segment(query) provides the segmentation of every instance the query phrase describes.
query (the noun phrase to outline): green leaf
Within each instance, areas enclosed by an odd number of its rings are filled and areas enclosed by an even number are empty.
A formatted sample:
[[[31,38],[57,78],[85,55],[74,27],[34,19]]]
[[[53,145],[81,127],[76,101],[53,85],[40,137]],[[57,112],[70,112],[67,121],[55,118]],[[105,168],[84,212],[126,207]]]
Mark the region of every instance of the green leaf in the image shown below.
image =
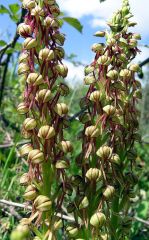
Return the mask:
[[[0,5],[0,14],[10,14],[9,10],[3,5]]]
[[[3,40],[0,40],[0,46],[4,46],[8,44]]]
[[[20,10],[20,8],[19,4],[15,3],[16,4],[10,4],[9,7],[12,13],[15,14]]]
[[[63,17],[62,19],[70,25],[76,29],[81,33],[82,33],[83,26],[82,25],[78,19],[70,17]]]

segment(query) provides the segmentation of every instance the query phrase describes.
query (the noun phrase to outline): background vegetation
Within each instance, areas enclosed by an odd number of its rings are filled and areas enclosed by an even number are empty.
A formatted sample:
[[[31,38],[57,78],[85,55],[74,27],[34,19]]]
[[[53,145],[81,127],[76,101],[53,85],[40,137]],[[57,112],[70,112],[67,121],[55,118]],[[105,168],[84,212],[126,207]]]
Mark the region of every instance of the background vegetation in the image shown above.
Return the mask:
[[[16,108],[20,100],[22,89],[22,84],[20,79],[18,79],[17,72],[17,59],[21,46],[18,36],[15,32],[14,36],[10,36],[10,42],[5,42],[2,38],[0,41],[0,109],[0,187],[0,239],[8,240],[11,231],[18,222],[20,218],[25,215],[25,210],[18,205],[16,206],[6,204],[3,200],[16,203],[23,203],[24,201],[22,197],[23,189],[19,184],[18,178],[22,173],[26,171],[27,165],[25,159],[19,158],[18,149],[23,142],[20,132],[20,128],[22,121],[21,117],[19,117]],[[136,159],[138,166],[136,173],[138,177],[138,183],[135,190],[135,199],[131,200],[133,201],[132,208],[129,214],[133,217],[134,221],[132,229],[132,233],[131,240],[149,240],[149,159],[149,83],[148,79],[149,73],[148,67],[146,64],[146,69],[144,76],[140,76],[143,87],[143,97],[142,102],[138,103],[138,107],[141,111],[140,130],[142,136],[142,140],[136,144]],[[78,122],[76,113],[80,111],[79,102],[83,94],[86,90],[86,88],[80,85],[79,87],[71,90],[69,95],[67,98],[68,104],[70,108],[70,126],[71,130],[66,133],[70,135],[67,137],[73,141],[75,151],[73,159],[80,153],[81,145],[78,136],[83,126]],[[25,12],[21,10],[19,4],[10,4],[8,8],[0,4],[0,14],[8,14],[12,20],[17,24],[22,21]],[[62,14],[61,20],[63,25],[64,20],[79,31],[82,32],[82,26],[77,19],[71,18]],[[74,174],[77,174],[74,161],[72,161],[71,170]],[[73,57],[73,55],[67,58],[76,65]]]

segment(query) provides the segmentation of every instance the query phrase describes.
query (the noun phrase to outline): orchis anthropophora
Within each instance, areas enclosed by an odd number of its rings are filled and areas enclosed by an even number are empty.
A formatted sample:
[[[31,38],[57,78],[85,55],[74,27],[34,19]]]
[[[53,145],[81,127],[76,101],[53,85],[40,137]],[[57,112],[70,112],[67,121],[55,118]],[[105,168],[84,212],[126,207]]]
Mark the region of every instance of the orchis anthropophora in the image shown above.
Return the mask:
[[[57,217],[57,213],[62,214],[62,206],[64,198],[67,193],[67,188],[66,179],[67,181],[66,171],[69,167],[69,163],[67,155],[72,152],[72,144],[64,139],[63,131],[68,125],[67,120],[68,106],[60,100],[61,96],[66,96],[69,92],[69,87],[62,81],[67,75],[68,69],[62,62],[65,53],[62,47],[66,37],[59,31],[60,23],[58,17],[60,13],[59,7],[54,0],[23,0],[21,6],[27,10],[24,22],[18,26],[18,33],[25,39],[23,43],[23,49],[19,59],[18,74],[22,76],[25,86],[22,103],[18,105],[18,112],[26,117],[23,123],[22,130],[22,134],[25,139],[30,139],[30,143],[23,145],[20,149],[20,155],[27,158],[29,169],[28,173],[24,173],[20,180],[20,184],[26,187],[24,198],[32,204],[32,212],[29,218],[22,219],[18,227],[12,233],[11,239],[22,239],[47,239],[52,240],[57,239],[57,231],[63,227],[61,218]]]

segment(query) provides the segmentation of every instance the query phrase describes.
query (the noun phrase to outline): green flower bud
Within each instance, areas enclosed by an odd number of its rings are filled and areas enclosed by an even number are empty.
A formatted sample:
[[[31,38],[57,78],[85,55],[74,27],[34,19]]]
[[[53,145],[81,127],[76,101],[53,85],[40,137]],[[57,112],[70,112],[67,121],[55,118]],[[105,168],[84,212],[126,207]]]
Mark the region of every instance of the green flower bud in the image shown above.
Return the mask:
[[[115,107],[112,106],[112,105],[108,105],[104,107],[103,106],[103,110],[108,116],[112,116],[115,112],[116,111]]]
[[[129,46],[130,48],[137,47],[137,40],[133,38],[129,40]]]
[[[44,16],[44,11],[41,7],[37,5],[38,6],[34,6],[36,7],[31,10],[31,15],[33,16],[37,16],[35,17],[40,16]]]
[[[24,173],[20,178],[20,185],[24,186],[28,185],[29,181],[29,177],[28,173]]]
[[[42,152],[38,149],[34,149],[30,151],[28,155],[28,161],[30,161],[34,164],[39,164],[43,162],[44,160],[44,156],[43,152]]]
[[[129,27],[133,27],[137,25],[137,23],[135,22],[129,22],[128,25]]]
[[[25,103],[23,102],[19,104],[17,108],[17,110],[19,113],[20,114],[26,114],[29,110]]]
[[[19,24],[17,29],[18,33],[20,36],[25,36],[23,35],[27,36],[25,35],[31,35],[32,33],[32,31],[30,25],[24,24],[26,23],[22,23],[20,24]]]
[[[120,158],[118,154],[112,154],[112,155],[110,159],[111,162],[115,164],[120,165]]]
[[[81,201],[80,205],[79,203],[79,208],[80,210],[83,209],[87,208],[89,204],[88,198],[85,196]]]
[[[97,182],[102,178],[102,174],[100,170],[96,168],[90,168],[86,173],[86,177],[89,181],[93,181]]]
[[[85,112],[86,113],[81,114],[79,118],[80,122],[82,122],[84,124],[90,121],[91,121],[91,117],[90,114]]]
[[[29,65],[26,63],[23,62],[19,64],[18,69],[18,75],[25,74],[29,73],[30,69]]]
[[[27,82],[28,84],[32,84],[33,86],[37,86],[43,83],[43,78],[41,74],[37,73],[31,73],[28,75]]]
[[[40,239],[37,235],[33,240],[41,240],[41,237]]]
[[[97,61],[98,64],[105,65],[109,65],[110,63],[110,58],[108,56],[104,55],[102,56],[100,56]]]
[[[101,134],[100,129],[93,125],[92,125],[88,127],[87,127],[85,131],[85,135],[91,138],[95,138],[99,136]]]
[[[111,46],[115,44],[116,43],[116,39],[112,38],[110,38],[107,40],[107,44]]]
[[[141,40],[141,35],[137,33],[134,33],[133,36],[133,38],[137,40]]]
[[[68,111],[68,106],[64,103],[57,103],[54,109],[57,114],[62,117],[65,117],[63,116],[67,115]]]
[[[23,196],[25,199],[25,200],[30,201],[34,200],[36,198],[37,194],[36,188],[32,185],[30,185],[26,188],[25,192]]]
[[[63,46],[65,41],[65,35],[61,33],[55,33],[54,32],[53,37],[58,45]]]
[[[131,77],[131,71],[127,69],[124,69],[120,71],[120,77],[126,78],[130,79]]]
[[[105,32],[103,31],[97,31],[94,35],[94,36],[99,37],[104,37],[105,36]]]
[[[35,128],[37,124],[35,119],[31,118],[26,118],[23,124],[24,129],[27,131],[33,130]]]
[[[90,66],[86,66],[84,70],[85,75],[87,75],[93,72],[94,71],[94,67],[89,65]]]
[[[96,153],[98,155],[96,156],[102,157],[100,158],[107,160],[105,159],[110,159],[112,154],[112,148],[109,148],[111,147],[104,145],[106,146],[101,146]]]
[[[71,142],[69,141],[61,141],[61,143],[59,145],[60,149],[65,153],[72,152],[73,148]]]
[[[129,66],[129,70],[135,72],[139,72],[140,70],[140,68],[138,64],[132,64]]]
[[[67,96],[69,93],[69,87],[65,84],[60,84],[59,88],[61,96]]]
[[[94,102],[98,102],[100,99],[101,94],[100,91],[96,90],[97,91],[92,92],[90,96],[90,100]]]
[[[26,139],[28,139],[32,136],[32,132],[30,131],[26,131],[28,130],[24,129],[24,126],[21,131],[22,136]]]
[[[60,14],[60,10],[58,6],[54,5],[53,4],[50,8],[50,11],[54,17],[56,17]]]
[[[54,55],[54,51],[49,49],[50,48],[43,48],[45,49],[41,49],[39,53],[39,59],[43,61],[49,61],[53,60],[55,56]]]
[[[68,233],[70,237],[76,237],[78,235],[79,231],[77,227],[73,226],[68,226],[66,230]]]
[[[32,38],[33,37],[29,37],[27,38],[26,38],[23,44],[24,49],[29,50],[36,47],[37,46],[37,42],[36,39]]]
[[[57,66],[56,64],[56,69],[59,75],[63,77],[63,78],[67,76],[68,72],[68,69],[66,65],[62,64],[58,64]]]
[[[57,161],[55,166],[57,170],[58,169],[65,169],[69,168],[69,163],[67,161],[63,160],[58,160],[60,161]]]
[[[142,91],[139,89],[137,89],[134,93],[134,95],[133,95],[135,98],[142,99]]]
[[[28,154],[32,149],[33,151],[33,148],[31,144],[26,144],[22,146],[19,150],[20,156],[24,156]]]
[[[84,78],[84,82],[87,86],[88,85],[92,84],[96,82],[96,80],[94,76],[87,76]]]
[[[52,17],[47,16],[44,21],[44,25],[48,28],[50,27],[55,28],[59,28],[60,24],[58,20],[56,19],[50,18]]]
[[[108,77],[112,79],[113,79],[113,80],[118,78],[118,72],[115,70],[111,70],[107,73],[107,77]]]
[[[42,195],[40,195],[35,199],[34,204],[35,208],[41,212],[45,212],[50,210],[51,208],[52,203],[50,199],[46,196]]]
[[[31,9],[35,7],[36,3],[36,1],[34,0],[23,0],[23,4],[22,2],[24,8]]]
[[[110,200],[113,196],[115,192],[115,188],[112,186],[108,185],[104,191],[103,192],[103,196],[104,196],[106,200]]]
[[[39,137],[45,140],[49,139],[55,136],[55,130],[52,126],[46,125],[44,126],[43,126],[39,129],[38,136]]]
[[[65,54],[65,52],[63,48],[61,47],[56,47],[54,51],[55,55],[59,58],[64,58]]]
[[[41,89],[43,90],[39,90],[36,94],[36,100],[40,103],[46,103],[50,101],[52,97],[51,95],[52,95],[50,90],[48,89]]]
[[[100,227],[104,225],[106,221],[106,218],[104,214],[100,212],[95,213],[92,217],[91,216],[90,223],[91,225],[97,228],[98,227]]]
[[[61,219],[60,219],[56,221],[55,220],[54,226],[54,230],[57,230],[63,227],[63,223]]]
[[[23,63],[28,63],[29,58],[29,54],[25,52],[24,52],[20,54],[19,59],[19,64],[25,62]]]
[[[91,48],[93,52],[102,52],[104,47],[104,44],[96,43],[94,43]]]

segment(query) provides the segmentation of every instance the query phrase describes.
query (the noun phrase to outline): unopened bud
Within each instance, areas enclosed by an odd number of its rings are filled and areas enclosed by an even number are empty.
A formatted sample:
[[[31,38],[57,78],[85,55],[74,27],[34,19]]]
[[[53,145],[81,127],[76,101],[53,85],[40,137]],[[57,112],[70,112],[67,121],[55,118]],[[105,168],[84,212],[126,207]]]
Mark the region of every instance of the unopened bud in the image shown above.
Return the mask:
[[[86,173],[86,177],[89,181],[93,181],[97,182],[102,178],[102,174],[100,170],[96,168],[90,168]]]
[[[34,129],[35,128],[37,124],[35,119],[31,118],[26,118],[23,124],[23,126],[25,129],[25,130],[29,131]]]
[[[36,4],[35,0],[23,0],[23,4],[22,2],[24,8],[30,9],[34,8]]]
[[[90,66],[86,66],[84,70],[85,75],[87,75],[93,72],[94,71],[94,67],[89,65]]]
[[[24,173],[20,178],[20,185],[24,186],[28,185],[29,181],[29,177],[28,173]]]
[[[116,111],[115,107],[112,106],[112,105],[108,105],[104,107],[103,106],[103,110],[108,116],[112,116],[115,112]]]
[[[54,51],[55,55],[60,58],[62,58],[60,59],[64,58],[65,54],[65,52],[63,48],[61,47],[56,47]]]
[[[45,140],[49,139],[55,136],[55,130],[52,126],[46,125],[44,126],[43,126],[39,129],[38,136],[39,137]]]
[[[129,70],[133,71],[134,72],[139,72],[140,68],[138,64],[132,64],[129,66]]]
[[[28,161],[30,161],[34,164],[41,164],[44,160],[44,156],[43,152],[42,152],[38,149],[33,149],[33,150],[29,152],[28,157]]]
[[[129,79],[131,76],[131,71],[127,69],[124,69],[120,71],[120,77],[127,78]]]
[[[20,156],[24,156],[28,154],[32,149],[33,151],[33,148],[31,144],[26,144],[22,146],[19,150]]]
[[[50,11],[54,17],[56,17],[60,14],[60,10],[58,6],[54,5],[53,4],[50,8]]]
[[[74,226],[71,226],[67,227],[66,231],[67,231],[69,236],[72,237],[76,237],[79,232],[78,228]]]
[[[57,114],[62,117],[66,115],[67,115],[68,111],[68,106],[64,103],[57,103],[54,109]]]
[[[85,135],[91,138],[95,138],[99,136],[100,134],[100,129],[93,125],[88,127],[87,127],[85,131]]]
[[[104,44],[96,43],[94,44],[93,44],[91,48],[93,52],[102,52],[103,48],[104,48]]]
[[[28,64],[27,63],[23,63],[23,62],[19,64],[18,69],[18,75],[26,74],[30,72],[30,68]]]
[[[101,146],[96,153],[97,155],[103,159],[110,159],[112,154],[112,148],[111,148],[108,146]]]
[[[105,32],[103,31],[97,31],[94,35],[94,36],[99,37],[104,37],[105,36]]]
[[[60,84],[59,88],[61,96],[67,96],[69,93],[69,87],[65,84]]]
[[[67,161],[63,160],[58,160],[60,161],[57,161],[55,166],[57,170],[58,169],[65,169],[69,168],[69,163]]]
[[[118,154],[112,154],[112,155],[110,159],[111,162],[115,164],[120,165],[120,158]]]
[[[36,47],[37,46],[37,42],[36,39],[32,38],[33,37],[29,37],[27,38],[26,38],[23,44],[24,49],[29,50]]]
[[[40,195],[35,199],[34,204],[35,208],[40,211],[43,212],[49,211],[51,208],[52,203],[50,199],[47,197],[43,195]]]
[[[45,103],[49,102],[52,96],[51,95],[51,91],[48,89],[41,89],[43,90],[39,90],[36,94],[36,100],[40,103]]]
[[[41,7],[37,5],[36,7],[31,10],[31,15],[33,16],[37,16],[35,17],[40,16],[44,16],[44,11]]]
[[[41,49],[39,53],[39,59],[43,61],[50,61],[54,59],[54,51],[49,49],[50,48],[43,48],[45,49]]]
[[[134,93],[133,97],[140,99],[142,99],[142,93],[141,89],[137,89]]]
[[[85,196],[81,201],[81,203],[79,205],[79,209],[84,209],[88,207],[89,203],[88,198]]]
[[[48,16],[47,16],[44,21],[44,25],[48,28],[49,27],[55,28],[59,28],[60,24],[58,20],[50,17]]]
[[[133,38],[129,40],[129,46],[130,48],[137,47],[137,40]]]
[[[100,212],[95,213],[93,216],[92,216],[90,220],[90,224],[95,227],[100,227],[104,225],[106,221],[106,218],[104,214]]]
[[[24,24],[26,23],[21,23],[20,25],[19,23],[17,30],[19,34],[20,35],[24,37],[24,36],[31,35],[32,31],[30,25]]]
[[[56,221],[55,220],[54,226],[54,230],[57,230],[63,227],[63,223],[61,219],[60,219]]]
[[[34,186],[33,185],[29,185],[26,189],[24,195],[22,196],[26,199],[25,200],[31,201],[35,199],[37,195],[37,192]]]
[[[20,103],[17,108],[18,113],[21,114],[26,114],[29,110],[29,109],[24,102],[22,103]]]
[[[92,84],[96,82],[96,80],[94,76],[87,76],[84,78],[84,82],[87,86],[88,85]]]
[[[115,70],[110,70],[107,74],[108,77],[114,80],[118,78],[118,72]]]
[[[29,58],[29,54],[25,52],[24,52],[20,54],[19,58],[18,62],[19,60],[19,64],[25,62],[23,63],[28,63]]]
[[[52,35],[54,36],[53,37],[58,45],[63,46],[64,44],[65,39],[65,35],[61,33],[56,33]]]
[[[92,92],[90,96],[90,100],[94,102],[98,102],[100,99],[100,94],[101,96],[100,91],[96,90],[97,91]]]
[[[59,145],[60,149],[65,153],[72,152],[73,148],[72,145],[70,141],[62,141]]]
[[[37,73],[31,73],[28,75],[27,82],[28,84],[32,84],[33,86],[37,86],[43,83],[43,78],[41,74]]]
[[[68,67],[66,65],[62,64],[58,64],[57,66],[56,64],[56,69],[59,75],[63,77],[66,77],[68,73]]]
[[[104,196],[106,200],[108,200],[112,198],[115,192],[115,188],[112,186],[108,185],[104,191],[103,192],[103,196]]]
[[[108,56],[102,55],[104,56],[100,56],[97,61],[98,64],[105,65],[109,65],[110,63],[110,58]]]
[[[134,38],[138,40],[141,40],[141,35],[137,33],[134,33],[133,35],[133,39]]]

